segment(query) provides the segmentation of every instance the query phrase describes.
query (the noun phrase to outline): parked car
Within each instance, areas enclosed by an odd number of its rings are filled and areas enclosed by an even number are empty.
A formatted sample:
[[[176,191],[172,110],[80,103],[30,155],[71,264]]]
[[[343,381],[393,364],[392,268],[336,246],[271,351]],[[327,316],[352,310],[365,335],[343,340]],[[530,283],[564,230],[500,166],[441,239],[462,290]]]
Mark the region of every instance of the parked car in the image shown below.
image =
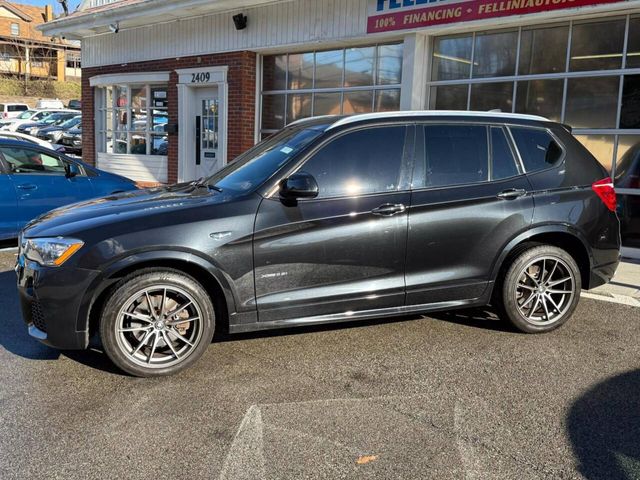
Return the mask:
[[[67,108],[77,110],[81,110],[81,100],[75,99],[71,100],[70,100],[67,106]]]
[[[0,122],[0,130],[16,131],[20,125],[27,123],[36,123],[55,113],[69,113],[80,114],[80,112],[69,110],[54,110],[28,110],[24,112],[17,117]]]
[[[25,134],[16,132],[4,131],[0,131],[0,140],[4,139],[7,140],[15,140],[22,141],[33,144],[38,145],[44,148],[56,151],[63,154],[65,150],[63,146],[59,145],[54,146],[51,142]]]
[[[45,212],[64,205],[96,197],[133,190],[137,188],[134,182],[124,177],[99,170],[80,161],[68,158],[63,154],[34,144],[21,141],[0,139],[0,218],[0,240],[16,238],[20,229],[28,222]]]
[[[17,116],[21,113],[29,109],[28,104],[18,103],[4,103],[0,105],[0,118],[3,119],[15,118]]]
[[[49,115],[37,122],[29,122],[20,124],[16,129],[17,132],[31,134],[29,135],[37,136],[37,132],[40,128],[49,126],[50,125],[59,125],[72,118],[78,116],[78,112],[60,112]]]
[[[56,144],[60,143],[62,136],[65,132],[81,125],[82,117],[78,115],[58,125],[52,125],[38,129],[36,136],[41,139]]]
[[[211,342],[215,328],[227,328],[231,333],[282,327],[357,320],[494,304],[502,317],[522,332],[548,332],[567,322],[577,306],[582,288],[591,289],[611,279],[619,263],[620,239],[612,181],[594,157],[561,125],[536,116],[464,112],[400,112],[311,119],[295,123],[254,147],[211,177],[194,182],[118,195],[55,210],[30,223],[22,233],[17,270],[22,310],[31,335],[57,348],[86,348],[91,335],[98,329],[105,352],[118,367],[136,376],[156,376],[174,373],[194,363]]]
[[[35,109],[65,109],[64,104],[61,100],[57,99],[41,99],[36,102]]]
[[[635,195],[628,193],[618,195],[618,213],[621,223],[621,229],[624,245],[633,248],[640,248],[640,143],[631,147],[620,160],[617,165],[616,171],[615,186],[617,190],[622,190],[626,189],[636,193]]]
[[[65,152],[77,155],[82,155],[82,132],[81,123],[77,126],[69,129],[63,133],[60,142],[65,148]]]

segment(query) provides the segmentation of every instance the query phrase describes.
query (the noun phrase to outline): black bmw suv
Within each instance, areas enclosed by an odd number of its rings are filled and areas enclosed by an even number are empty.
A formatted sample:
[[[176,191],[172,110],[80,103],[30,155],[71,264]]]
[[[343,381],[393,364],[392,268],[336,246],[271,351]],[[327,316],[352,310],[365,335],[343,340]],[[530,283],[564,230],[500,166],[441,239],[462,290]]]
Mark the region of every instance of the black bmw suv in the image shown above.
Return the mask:
[[[605,170],[571,134],[568,128],[540,117],[472,112],[398,112],[341,117],[321,117],[295,123],[260,143],[213,176],[194,182],[107,197],[55,210],[30,223],[22,232],[17,270],[22,310],[31,335],[51,346],[64,349],[86,349],[93,334],[99,332],[105,352],[123,370],[139,377],[172,374],[194,363],[211,342],[215,327],[237,332],[418,313],[491,304],[518,330],[533,333],[550,331],[566,322],[575,310],[582,289],[590,289],[611,280],[619,261],[620,236],[615,193]]]

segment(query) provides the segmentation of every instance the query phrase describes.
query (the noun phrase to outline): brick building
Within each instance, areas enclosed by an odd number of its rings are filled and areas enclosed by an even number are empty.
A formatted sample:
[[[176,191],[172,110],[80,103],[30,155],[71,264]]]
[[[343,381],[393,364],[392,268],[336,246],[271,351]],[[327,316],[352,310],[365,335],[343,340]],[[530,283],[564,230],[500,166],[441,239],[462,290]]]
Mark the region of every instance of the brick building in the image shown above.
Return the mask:
[[[41,24],[54,20],[52,5],[41,7],[0,0],[0,76],[11,77],[22,77],[27,76],[34,79],[51,78],[61,81],[72,78],[80,78],[80,46],[77,42],[73,43],[60,38],[45,35],[38,28]]]

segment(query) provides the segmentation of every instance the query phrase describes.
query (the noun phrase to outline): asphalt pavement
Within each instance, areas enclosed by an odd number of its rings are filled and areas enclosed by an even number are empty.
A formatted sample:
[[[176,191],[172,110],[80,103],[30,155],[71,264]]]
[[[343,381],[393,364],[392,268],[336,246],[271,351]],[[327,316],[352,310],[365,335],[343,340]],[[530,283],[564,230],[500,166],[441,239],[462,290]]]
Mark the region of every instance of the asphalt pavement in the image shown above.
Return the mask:
[[[128,377],[113,368],[96,343],[85,352],[59,352],[31,340],[19,315],[12,252],[0,253],[0,435],[0,479],[104,478],[313,479],[369,478],[382,479],[531,479],[541,478],[640,479],[640,308],[583,298],[573,319],[564,327],[547,335],[515,334],[485,309],[337,326],[218,337],[194,367],[177,376],[152,380]]]

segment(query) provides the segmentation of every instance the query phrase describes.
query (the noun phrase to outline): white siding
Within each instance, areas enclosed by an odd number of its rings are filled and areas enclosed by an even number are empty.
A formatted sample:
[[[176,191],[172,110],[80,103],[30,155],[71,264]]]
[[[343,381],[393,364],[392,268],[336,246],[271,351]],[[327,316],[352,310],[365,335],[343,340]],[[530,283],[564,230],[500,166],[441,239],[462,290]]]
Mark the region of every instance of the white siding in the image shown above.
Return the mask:
[[[157,182],[164,183],[168,182],[167,171],[168,162],[167,157],[161,156],[121,155],[114,155],[103,153],[98,153],[96,167],[103,170],[124,176],[136,181],[147,182]]]
[[[82,61],[83,67],[119,64],[158,59],[230,51],[259,49],[306,44],[333,42],[366,37],[367,9],[367,0],[299,0],[240,10],[250,19],[247,30],[236,31],[231,18],[235,12],[228,12],[130,29],[123,29],[117,34],[106,34],[83,38]]]

